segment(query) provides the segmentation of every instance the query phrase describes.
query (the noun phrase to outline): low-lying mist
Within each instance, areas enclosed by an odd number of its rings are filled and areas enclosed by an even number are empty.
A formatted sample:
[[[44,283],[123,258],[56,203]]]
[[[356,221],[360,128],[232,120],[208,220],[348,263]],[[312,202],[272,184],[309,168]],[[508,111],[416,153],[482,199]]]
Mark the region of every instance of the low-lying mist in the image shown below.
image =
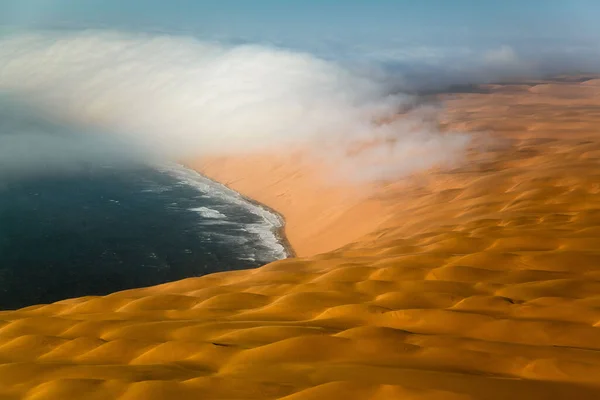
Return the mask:
[[[13,97],[0,96],[0,181],[17,178],[85,173],[92,168],[98,168],[122,166],[133,166],[148,162],[151,155],[121,136],[97,132],[92,130],[82,131],[66,124],[59,123],[38,109],[33,109],[26,104]]]
[[[467,134],[439,132],[434,122],[436,110],[430,107],[416,107],[398,117],[398,113],[414,102],[414,98],[403,93],[403,88],[417,87],[415,83],[365,69],[358,70],[304,53],[257,45],[231,46],[184,37],[99,31],[22,33],[0,39],[0,91],[60,125],[69,127],[70,135],[21,131],[0,126],[0,169],[13,175],[24,169],[33,174],[36,170],[67,169],[69,164],[115,158],[119,160],[164,157],[177,160],[208,155],[222,155],[304,148],[340,167],[347,177],[359,179],[386,179],[459,159],[470,138]],[[511,69],[522,68],[509,48],[488,54],[484,62],[501,69],[504,63]]]

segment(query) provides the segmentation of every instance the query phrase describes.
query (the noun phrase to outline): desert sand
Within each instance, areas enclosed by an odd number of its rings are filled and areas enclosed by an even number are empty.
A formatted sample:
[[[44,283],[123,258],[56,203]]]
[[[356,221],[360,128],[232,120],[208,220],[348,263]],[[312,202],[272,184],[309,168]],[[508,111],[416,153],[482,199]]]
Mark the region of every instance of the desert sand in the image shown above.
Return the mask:
[[[370,188],[370,196],[354,196],[351,188],[332,187],[318,179],[318,172],[291,156],[192,161],[188,164],[282,213],[287,221],[286,234],[300,257],[279,261],[258,269],[221,273],[98,297],[87,297],[0,313],[0,399],[304,399],[600,399],[600,80],[563,79],[507,85],[488,85],[473,93],[441,94],[447,108],[441,125],[448,130],[470,130],[477,138],[462,163],[449,169],[438,169]]]

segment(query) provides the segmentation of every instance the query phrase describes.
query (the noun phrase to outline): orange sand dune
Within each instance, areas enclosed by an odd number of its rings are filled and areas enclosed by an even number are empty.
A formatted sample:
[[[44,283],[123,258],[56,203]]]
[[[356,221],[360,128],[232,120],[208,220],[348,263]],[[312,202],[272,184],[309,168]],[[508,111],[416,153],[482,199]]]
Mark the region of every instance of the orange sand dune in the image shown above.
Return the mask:
[[[600,99],[589,95],[590,84],[560,81],[518,90],[491,89],[485,94],[443,95],[449,108],[442,123],[449,128],[473,130],[486,137],[486,147],[470,150],[467,163],[373,188],[370,197],[353,195],[349,188],[332,188],[318,179],[317,172],[291,158],[220,160],[192,163],[210,175],[282,212],[288,220],[287,234],[299,253],[308,257],[279,261],[255,270],[226,272],[98,297],[88,297],[0,313],[0,399],[295,399],[600,399]]]

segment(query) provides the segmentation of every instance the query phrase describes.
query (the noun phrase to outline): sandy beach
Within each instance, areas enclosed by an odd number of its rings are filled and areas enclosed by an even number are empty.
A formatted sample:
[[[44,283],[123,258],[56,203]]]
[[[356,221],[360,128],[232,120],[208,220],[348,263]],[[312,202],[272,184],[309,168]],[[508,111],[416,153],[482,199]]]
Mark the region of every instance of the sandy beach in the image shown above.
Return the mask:
[[[507,85],[486,85],[473,92],[438,95],[446,103],[441,125],[444,130],[473,132],[474,142],[462,161],[451,167],[424,171],[391,182],[368,185],[333,185],[323,178],[318,165],[302,162],[301,157],[287,154],[188,160],[187,165],[282,214],[286,220],[285,234],[299,257],[272,263],[258,269],[226,272],[98,297],[85,297],[0,313],[0,399],[283,399],[287,400],[332,399],[600,399],[600,203],[600,78],[571,77]]]

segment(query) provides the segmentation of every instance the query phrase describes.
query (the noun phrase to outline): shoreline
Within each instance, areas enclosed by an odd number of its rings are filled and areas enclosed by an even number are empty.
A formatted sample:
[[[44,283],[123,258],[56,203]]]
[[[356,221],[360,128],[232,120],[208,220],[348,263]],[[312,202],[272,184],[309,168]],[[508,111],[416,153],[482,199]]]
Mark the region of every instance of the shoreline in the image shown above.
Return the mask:
[[[180,166],[185,169],[201,176],[216,185],[221,186],[237,194],[242,199],[248,203],[263,210],[272,215],[279,220],[280,225],[271,231],[275,236],[284,249],[286,257],[282,259],[294,258],[297,257],[294,249],[287,237],[285,233],[286,223],[285,217],[274,209],[239,192],[229,186],[228,185],[213,179],[205,175],[201,172],[189,166],[185,163],[176,163]]]
[[[249,203],[266,211],[270,213],[276,217],[280,220],[280,226],[273,230],[274,235],[275,235],[280,243],[284,248],[286,255],[285,259],[292,258],[296,258],[297,256],[293,247],[287,238],[285,231],[286,227],[286,221],[284,216],[273,209],[255,200],[236,192]],[[229,186],[228,189],[233,190]],[[211,178],[206,177],[207,179]]]
[[[286,235],[286,221],[284,216],[268,206],[248,197],[236,192],[237,193],[248,202],[270,213],[279,219],[281,224],[281,225],[272,231],[276,237],[285,250],[286,256],[284,259],[293,258],[297,257],[296,253],[293,247],[289,241]],[[233,190],[229,186],[228,189]],[[207,179],[211,178],[206,177]]]

